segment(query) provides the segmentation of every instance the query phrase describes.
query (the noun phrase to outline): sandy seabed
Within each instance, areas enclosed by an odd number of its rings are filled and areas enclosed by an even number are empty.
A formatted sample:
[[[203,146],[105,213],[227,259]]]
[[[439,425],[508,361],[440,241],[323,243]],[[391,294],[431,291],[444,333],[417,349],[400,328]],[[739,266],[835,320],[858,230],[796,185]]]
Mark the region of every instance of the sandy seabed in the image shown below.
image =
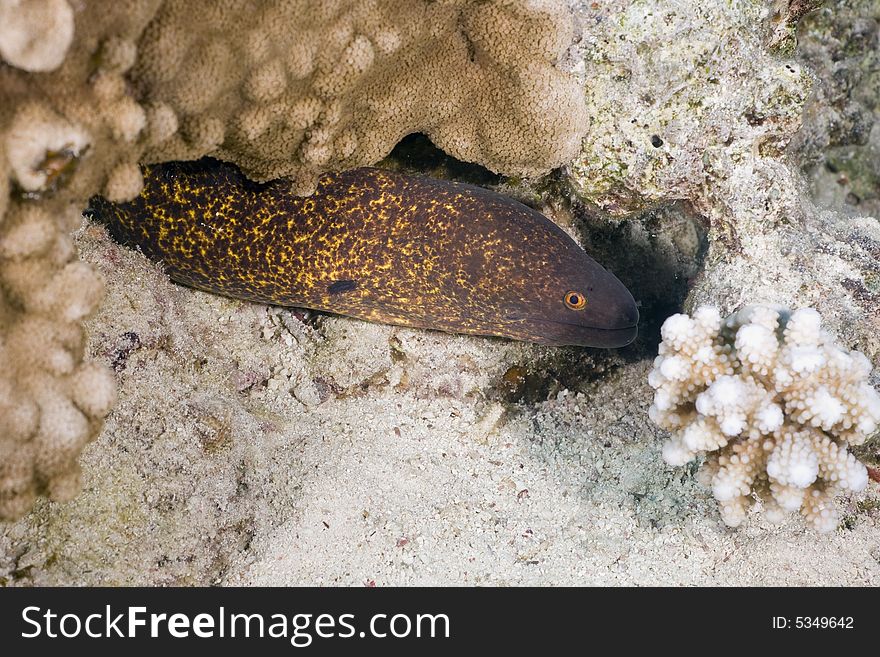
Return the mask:
[[[545,402],[510,404],[492,394],[508,367],[552,356],[553,349],[502,341],[395,328],[328,316],[302,321],[302,313],[230,300],[176,286],[141,255],[112,243],[101,226],[85,223],[77,238],[85,260],[94,263],[108,280],[108,299],[89,326],[91,354],[115,367],[120,387],[119,401],[100,436],[83,455],[84,492],[64,506],[42,500],[32,514],[4,529],[0,539],[6,583],[45,584],[477,585],[875,585],[880,583],[880,515],[877,486],[841,502],[843,522],[837,532],[817,536],[796,515],[780,526],[769,525],[757,513],[739,530],[724,526],[710,492],[694,482],[694,467],[670,468],[659,458],[663,435],[646,417],[652,392],[646,381],[650,360],[611,359],[606,372],[576,391],[562,389]]]

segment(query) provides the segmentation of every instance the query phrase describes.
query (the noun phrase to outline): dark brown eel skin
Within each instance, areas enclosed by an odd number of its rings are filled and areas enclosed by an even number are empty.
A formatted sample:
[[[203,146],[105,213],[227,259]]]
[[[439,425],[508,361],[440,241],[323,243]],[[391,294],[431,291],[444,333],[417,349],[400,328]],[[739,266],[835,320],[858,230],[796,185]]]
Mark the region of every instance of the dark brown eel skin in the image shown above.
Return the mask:
[[[629,344],[637,335],[638,310],[632,296],[622,283],[586,254],[564,231],[538,212],[510,198],[476,186],[364,167],[322,177],[313,196],[297,197],[286,180],[254,183],[232,165],[208,159],[143,167],[145,184],[141,195],[129,203],[115,204],[96,196],[90,208],[120,242],[140,249],[148,258],[161,262],[173,280],[199,289],[246,300],[332,312],[371,321],[457,333],[497,336],[550,345],[575,345],[612,348]]]

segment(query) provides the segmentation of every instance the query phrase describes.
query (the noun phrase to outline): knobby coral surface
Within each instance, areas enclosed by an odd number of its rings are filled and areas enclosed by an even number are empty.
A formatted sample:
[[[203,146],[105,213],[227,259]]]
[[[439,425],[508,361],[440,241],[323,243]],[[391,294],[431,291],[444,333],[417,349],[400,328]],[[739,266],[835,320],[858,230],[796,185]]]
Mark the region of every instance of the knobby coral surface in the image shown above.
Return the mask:
[[[6,63],[0,66],[0,231],[0,430],[0,518],[14,518],[27,511],[38,493],[56,500],[67,500],[79,490],[79,470],[77,459],[85,444],[96,436],[115,399],[115,383],[107,367],[82,360],[86,339],[82,323],[97,307],[103,295],[103,283],[90,267],[79,261],[69,232],[80,223],[80,211],[89,195],[99,190],[119,198],[133,191],[113,189],[114,172],[127,167],[126,156],[143,127],[143,111],[127,94],[122,76],[126,65],[95,67],[92,57],[106,46],[105,36],[110,30],[125,31],[137,18],[118,20],[128,7],[80,9],[79,14],[66,1],[20,0],[0,3],[0,54]]]
[[[10,64],[26,71],[37,72],[53,71],[62,63],[72,40],[74,28],[74,12],[66,0],[4,0],[0,5],[0,57]]]
[[[768,519],[781,522],[786,512],[799,510],[820,533],[833,530],[839,522],[831,497],[840,490],[861,491],[868,483],[867,468],[848,452],[848,447],[862,444],[880,425],[880,395],[867,381],[872,365],[861,352],[842,349],[822,327],[818,312],[807,307],[790,313],[765,306],[747,307],[723,321],[715,307],[702,306],[691,316],[680,314],[671,316],[662,327],[663,342],[648,381],[656,390],[649,414],[653,421],[674,433],[663,449],[663,460],[672,465],[682,465],[700,455],[708,455],[700,473],[718,501],[724,521],[731,526],[741,525],[755,497],[763,502]]]
[[[149,106],[175,117],[181,130],[146,151],[150,160],[193,159],[209,153],[237,163],[259,180],[293,174],[307,188],[319,172],[376,163],[405,135],[421,131],[451,155],[506,174],[537,175],[569,161],[576,154],[587,124],[582,92],[576,81],[556,66],[573,38],[572,19],[565,6],[554,0],[536,2],[448,0],[443,2],[400,0],[369,0],[364,2],[288,1],[223,3],[166,0],[140,40],[133,76]]]

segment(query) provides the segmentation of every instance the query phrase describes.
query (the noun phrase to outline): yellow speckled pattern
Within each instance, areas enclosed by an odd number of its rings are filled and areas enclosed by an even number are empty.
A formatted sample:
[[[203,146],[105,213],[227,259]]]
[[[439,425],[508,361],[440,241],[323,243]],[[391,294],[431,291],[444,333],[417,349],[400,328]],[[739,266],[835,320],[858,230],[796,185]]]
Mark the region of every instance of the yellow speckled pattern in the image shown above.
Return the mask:
[[[130,203],[113,204],[99,197],[92,200],[92,208],[120,242],[138,247],[147,257],[161,262],[174,280],[194,287],[234,297],[280,305],[305,307],[391,324],[511,338],[549,344],[619,346],[633,340],[638,315],[631,295],[615,277],[604,270],[557,226],[537,212],[509,198],[478,187],[365,167],[323,177],[312,197],[297,197],[284,179],[261,184],[251,182],[233,166],[209,159],[144,167],[145,186],[140,196]],[[564,297],[573,290],[584,294],[588,302],[580,311],[568,308]]]

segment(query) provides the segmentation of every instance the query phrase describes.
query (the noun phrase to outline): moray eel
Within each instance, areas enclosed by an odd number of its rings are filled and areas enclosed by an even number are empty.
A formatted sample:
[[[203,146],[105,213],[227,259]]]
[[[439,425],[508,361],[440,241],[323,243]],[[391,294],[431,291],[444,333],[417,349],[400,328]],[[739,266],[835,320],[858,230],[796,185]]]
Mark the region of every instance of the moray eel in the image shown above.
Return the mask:
[[[131,202],[115,204],[96,196],[90,207],[118,242],[139,248],[148,258],[161,262],[173,280],[192,287],[246,300],[321,310],[377,322],[451,332],[504,337],[543,344],[618,348],[631,342],[637,334],[638,311],[632,296],[620,281],[587,255],[566,233],[541,214],[516,201],[481,187],[364,167],[322,177],[312,197],[294,196],[287,181],[251,182],[234,166],[209,159],[144,167],[144,191]]]

